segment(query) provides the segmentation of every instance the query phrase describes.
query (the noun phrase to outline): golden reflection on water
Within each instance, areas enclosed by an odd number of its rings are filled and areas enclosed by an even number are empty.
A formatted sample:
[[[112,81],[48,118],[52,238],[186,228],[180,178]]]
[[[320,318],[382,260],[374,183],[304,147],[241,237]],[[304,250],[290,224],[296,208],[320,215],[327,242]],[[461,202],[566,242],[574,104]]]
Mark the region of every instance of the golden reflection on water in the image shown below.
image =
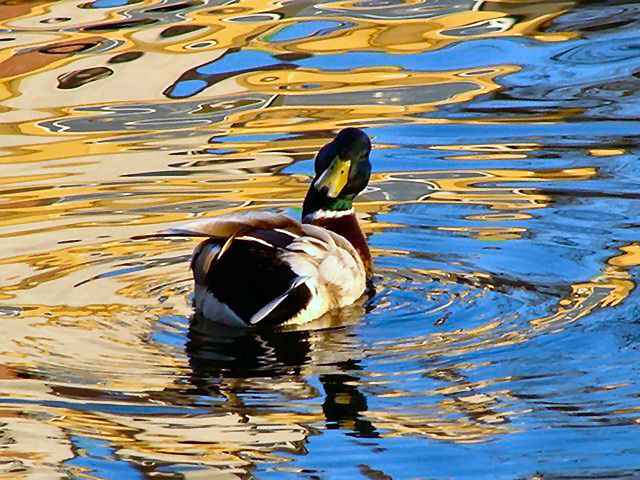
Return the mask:
[[[201,415],[194,417],[164,415],[158,418],[153,416],[139,417],[122,416],[103,413],[87,412],[78,416],[57,415],[50,423],[61,429],[92,437],[106,440],[116,447],[118,455],[127,458],[145,458],[148,462],[191,463],[195,457],[199,466],[208,474],[222,472],[240,476],[255,462],[281,463],[287,460],[285,453],[300,453],[304,451],[304,444],[309,432],[302,424],[308,424],[318,420],[317,415],[299,416],[291,419],[287,414],[233,413],[223,413],[215,415]],[[158,449],[156,443],[158,438],[162,438],[162,449]],[[224,439],[224,442],[217,442],[212,439]]]
[[[619,305],[636,286],[628,269],[639,264],[640,245],[632,242],[606,261],[599,276],[575,280],[550,314],[518,322],[517,315],[490,319],[469,328],[396,338],[365,345],[345,328],[326,329],[326,324],[311,326],[298,344],[311,346],[295,372],[210,379],[210,405],[187,405],[181,413],[115,412],[105,407],[116,404],[124,408],[182,406],[189,401],[181,386],[198,381],[193,360],[181,347],[153,339],[161,318],[168,332],[185,338],[185,325],[165,320],[190,316],[188,258],[193,241],[150,240],[141,244],[128,238],[188,220],[249,209],[299,207],[310,177],[282,172],[283,168],[311,157],[341,125],[378,126],[396,124],[489,124],[515,121],[507,117],[454,119],[428,117],[442,106],[463,103],[500,90],[500,79],[522,67],[494,63],[490,67],[442,70],[410,70],[394,65],[394,54],[416,54],[460,42],[492,37],[524,37],[547,43],[575,39],[575,33],[547,32],[541,27],[570,8],[571,2],[468,2],[465,10],[417,18],[393,16],[385,5],[364,8],[355,2],[319,2],[241,1],[217,6],[193,4],[187,11],[158,23],[113,27],[130,16],[136,20],[167,4],[151,1],[113,8],[80,8],[83,2],[0,5],[2,34],[14,38],[0,46],[0,163],[3,167],[0,207],[0,299],[1,417],[8,438],[6,455],[23,478],[64,478],[60,463],[76,457],[73,435],[107,440],[118,458],[137,465],[143,462],[196,465],[206,472],[246,478],[258,462],[280,463],[305,452],[307,437],[326,427],[327,413],[307,400],[322,397],[308,378],[335,375],[335,404],[357,404],[361,389],[381,398],[422,398],[418,408],[387,410],[361,408],[334,420],[344,429],[374,429],[381,437],[416,436],[462,443],[482,442],[515,431],[510,419],[529,413],[515,408],[507,377],[472,382],[464,375],[479,366],[479,362],[420,371],[448,385],[426,392],[414,392],[375,368],[361,370],[359,379],[346,375],[335,365],[356,358],[383,358],[390,362],[417,361],[521,344],[542,333],[557,330],[598,309]],[[598,170],[591,166],[563,169],[509,169],[492,162],[525,159],[544,147],[533,142],[434,146],[461,167],[447,170],[377,171],[357,208],[367,233],[405,227],[385,221],[384,215],[402,206],[428,203],[477,205],[487,210],[464,218],[492,225],[441,225],[437,231],[464,234],[476,240],[509,241],[525,238],[533,210],[549,208],[554,198],[530,184],[576,182],[597,178]],[[360,51],[388,54],[388,65],[332,70],[295,65],[238,72],[185,99],[169,99],[165,93],[181,74],[223,58],[233,49],[267,52],[285,64],[298,58]],[[451,302],[472,302],[500,288],[501,279],[487,272],[464,272],[412,267],[403,272],[380,270],[383,282],[402,290],[405,281],[439,281],[444,287],[467,286]],[[287,402],[275,408],[244,405],[240,394],[256,391],[283,395]],[[320,21],[334,23],[336,29],[280,40],[293,26]],[[569,109],[518,117],[517,122],[560,122],[579,110]],[[332,327],[361,323],[365,314],[361,306],[330,322]],[[115,114],[138,108],[158,123],[141,124]],[[373,248],[376,256],[411,256],[401,248]],[[589,149],[592,157],[622,155],[623,149]],[[486,161],[492,168],[466,169],[466,161]],[[119,54],[144,53],[130,62],[113,62]],[[278,133],[278,140],[235,136]],[[80,82],[72,88],[59,88],[71,78]],[[517,226],[494,226],[497,221],[519,222]],[[174,108],[166,118],[159,115],[165,105]],[[78,466],[67,466],[77,474],[91,475]],[[79,72],[96,74],[89,83]],[[393,308],[382,299],[377,309]],[[12,400],[29,401],[16,408]]]
[[[525,14],[517,4],[476,2],[473,10],[449,13],[427,22],[422,19],[397,19],[364,15],[360,8],[348,3],[316,4],[313,8],[322,12],[322,21],[348,22],[351,27],[313,39],[273,41],[268,37],[300,23],[317,21],[318,17],[299,15],[300,6],[253,0],[201,10],[189,9],[187,21],[170,27],[188,34],[164,36],[167,26],[153,24],[139,30],[100,28],[100,35],[72,31],[90,25],[104,25],[119,18],[118,9],[77,9],[78,1],[43,10],[37,7],[27,14],[4,20],[5,28],[29,28],[30,33],[16,36],[0,53],[0,74],[4,74],[4,105],[11,108],[5,118],[17,124],[22,132],[38,130],[37,123],[29,127],[29,122],[51,118],[56,110],[65,117],[82,105],[158,99],[158,94],[174,81],[175,73],[210,62],[234,47],[273,53],[320,54],[354,51],[374,51],[408,53],[440,48],[461,39],[454,31],[508,17],[511,8],[521,20],[506,23],[504,29],[463,35],[466,41],[492,36],[531,36],[537,40],[560,41],[570,39],[574,34],[540,33],[538,27],[561,13],[568,4],[541,4]],[[430,104],[406,105],[351,105],[348,110],[336,108],[327,112],[329,122],[312,125],[314,129],[335,127],[337,119],[365,123],[374,121],[373,115],[382,115],[390,119],[425,111],[443,102],[462,101],[498,88],[493,82],[494,77],[512,72],[518,67],[506,65],[476,71],[410,72],[391,66],[381,68],[365,68],[339,74],[315,69],[299,68],[295,70],[280,69],[269,72],[240,73],[217,84],[216,95],[228,95],[240,92],[317,95],[321,94],[448,82],[470,84],[468,93]],[[46,94],[59,78],[69,73],[71,64],[74,71],[93,68],[108,68],[115,73],[95,81],[100,88],[81,87],[69,90],[58,90],[54,96]],[[251,110],[239,119],[230,118],[220,126],[270,127],[270,131],[280,131],[291,126],[294,111],[276,112],[278,106],[266,109],[273,121],[263,119],[244,125],[242,118],[255,116],[257,111]],[[144,50],[144,55],[132,62],[109,63],[115,54]],[[65,18],[64,29],[53,34],[47,24],[41,24],[48,18]],[[154,2],[140,2],[134,11],[152,11]],[[154,72],[139,83],[129,81],[147,69]],[[304,115],[314,117],[326,105],[320,104],[317,109],[310,105]],[[314,92],[299,90],[304,85],[314,85]],[[81,13],[81,20],[73,21]],[[85,50],[92,54],[83,56]]]
[[[88,187],[65,191],[66,203],[48,202],[51,190],[35,190],[21,204],[11,203],[11,210],[25,213],[20,222],[28,228],[40,227],[40,231],[27,230],[29,243],[11,247],[26,253],[4,257],[0,262],[8,281],[0,290],[3,300],[22,308],[16,318],[3,322],[3,351],[5,364],[41,370],[53,363],[56,370],[67,368],[74,379],[101,385],[100,389],[143,394],[169,387],[190,368],[175,350],[162,350],[144,340],[158,318],[168,315],[189,315],[186,258],[193,244],[189,242],[148,241],[141,251],[139,243],[125,240],[89,241],[81,236],[83,231],[109,232],[124,237],[166,224],[188,220],[193,213],[172,211],[171,206],[189,205],[206,199],[228,205],[206,215],[246,208],[296,206],[302,199],[309,179],[303,176],[256,175],[248,182],[223,173],[206,176],[206,190],[201,180],[179,177],[162,179],[165,192],[160,195],[153,184],[99,185],[93,188],[110,193],[100,201],[73,200],[91,193]],[[272,449],[299,448],[310,425],[321,421],[320,412],[307,416],[281,417],[273,426],[271,418],[253,417],[249,424],[230,415],[198,416],[193,427],[185,426],[184,418],[134,421],[127,415],[110,418],[115,426],[101,430],[101,422],[90,435],[108,439],[127,456],[141,456],[159,461],[183,461],[188,452],[176,446],[196,435],[194,428],[217,438],[228,429],[239,434],[236,442],[213,443],[199,453],[210,468],[237,461],[245,467],[248,458],[271,462],[282,461]],[[550,171],[520,171],[497,169],[482,171],[430,171],[373,175],[373,191],[358,205],[368,231],[385,228],[374,220],[376,214],[392,210],[394,206],[420,202],[472,202],[496,210],[507,219],[529,219],[528,210],[547,206],[550,198],[530,190],[486,186],[492,184],[546,180],[554,182],[591,178],[597,173],[591,168]],[[596,308],[618,304],[634,286],[626,268],[636,264],[637,245],[623,249],[623,255],[610,259],[602,277],[573,285],[570,296],[560,301],[554,314],[530,320],[531,330],[510,327],[513,319],[493,319],[475,328],[403,339],[390,345],[379,343],[367,355],[401,355],[402,359],[454,356],[483,349],[520,344],[544,331],[556,329],[585,316]],[[412,435],[466,443],[480,442],[511,430],[509,417],[527,413],[508,410],[510,391],[485,393],[486,385],[470,385],[458,379],[451,387],[430,394],[446,397],[416,412],[366,411],[366,419],[385,436]],[[459,274],[453,271],[415,270],[414,274],[453,285],[467,283],[481,289],[494,289],[494,280],[487,273]],[[109,415],[78,412],[72,408],[53,416],[50,424],[84,435],[88,415],[98,415],[104,423]],[[451,226],[440,230],[470,233],[478,238],[507,240],[520,237],[527,228],[475,228]],[[43,252],[42,245],[54,230],[68,238],[82,238],[79,244],[61,245]],[[268,434],[263,443],[244,439],[253,428],[276,431],[277,442]],[[177,441],[165,445],[167,453],[159,455],[148,442],[157,435]],[[112,271],[147,265],[150,269],[100,279],[106,268]],[[256,381],[260,389],[282,391],[282,383]],[[65,217],[71,211],[83,212],[88,219],[74,224]],[[416,395],[396,387],[379,395],[399,397]],[[133,428],[136,441],[122,442],[120,428]],[[363,372],[362,387],[375,385],[375,371]],[[393,195],[385,201],[366,199],[379,190]],[[16,226],[16,218],[3,217],[0,227]],[[310,362],[307,374],[313,375],[324,362]],[[230,389],[243,391],[250,384],[236,381]],[[117,196],[121,189],[135,196],[130,202]],[[51,395],[39,390],[32,395],[42,402]],[[46,226],[51,217],[58,217],[63,223]],[[20,388],[19,398],[29,397],[28,389]],[[40,209],[48,203],[55,207],[43,213]],[[106,217],[91,210],[113,212]],[[159,256],[169,261],[154,265]],[[477,366],[461,364],[460,371]],[[395,184],[403,185],[402,198]],[[376,254],[394,255],[389,249]],[[506,380],[497,379],[491,385],[499,385]],[[78,344],[74,331],[84,339]],[[158,303],[159,296],[171,299]],[[276,190],[278,201],[271,199]]]

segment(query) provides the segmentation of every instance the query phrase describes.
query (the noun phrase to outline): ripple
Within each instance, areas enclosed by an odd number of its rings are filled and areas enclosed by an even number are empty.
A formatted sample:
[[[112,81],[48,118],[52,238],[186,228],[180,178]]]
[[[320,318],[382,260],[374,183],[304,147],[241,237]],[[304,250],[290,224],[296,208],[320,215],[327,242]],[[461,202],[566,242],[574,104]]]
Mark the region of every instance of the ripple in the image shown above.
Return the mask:
[[[268,477],[405,478],[409,472],[428,478],[633,478],[637,477],[638,373],[638,233],[637,8],[632,5],[548,2],[375,1],[267,2],[97,0],[83,3],[13,4],[4,8],[0,95],[1,135],[0,270],[0,382],[2,443],[7,457],[0,471],[14,477]],[[343,126],[363,126],[374,140],[372,182],[356,206],[374,254],[376,294],[313,322],[276,331],[234,331],[193,318],[190,258],[193,240],[131,240],[171,225],[225,213],[264,209],[296,215],[311,178],[315,152]]]
[[[552,57],[552,60],[561,63],[565,63],[581,65],[616,63],[634,59],[640,56],[640,42],[635,42],[629,39],[620,39],[615,41],[609,40],[600,42],[592,41],[583,44],[570,49]]]
[[[103,79],[113,74],[113,70],[107,67],[94,67],[92,68],[70,72],[69,72],[58,77],[58,88],[63,89],[74,89],[89,83]]]

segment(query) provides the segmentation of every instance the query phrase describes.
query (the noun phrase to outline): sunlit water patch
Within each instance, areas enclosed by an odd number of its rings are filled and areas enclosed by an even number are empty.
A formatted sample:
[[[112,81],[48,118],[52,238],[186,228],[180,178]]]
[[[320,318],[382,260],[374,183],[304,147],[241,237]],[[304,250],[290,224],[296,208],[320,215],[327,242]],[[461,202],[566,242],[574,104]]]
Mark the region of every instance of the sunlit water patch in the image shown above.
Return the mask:
[[[0,389],[4,478],[329,478],[634,478],[638,476],[638,295],[635,285],[640,259],[637,94],[637,5],[620,3],[442,1],[264,2],[82,0],[0,5],[0,193]],[[186,221],[233,212],[266,209],[298,216],[317,150],[343,126],[362,126],[374,140],[372,181],[356,207],[374,254],[376,292],[353,305],[302,327],[272,332],[245,332],[212,326],[192,317],[189,260],[194,241],[131,238]]]

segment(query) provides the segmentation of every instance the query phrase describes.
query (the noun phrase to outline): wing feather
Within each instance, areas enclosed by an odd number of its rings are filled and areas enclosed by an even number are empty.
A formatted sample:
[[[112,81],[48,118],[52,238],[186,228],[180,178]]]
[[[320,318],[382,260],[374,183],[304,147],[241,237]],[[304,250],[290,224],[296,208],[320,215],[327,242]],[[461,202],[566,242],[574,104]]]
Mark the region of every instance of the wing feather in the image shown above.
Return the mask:
[[[229,238],[243,232],[257,229],[261,230],[276,229],[288,230],[296,234],[301,233],[302,226],[299,222],[286,215],[268,212],[247,212],[249,213],[222,215],[214,218],[197,221],[166,229],[156,233],[134,236],[133,239],[139,239],[180,236],[185,237],[200,237]]]
[[[293,290],[307,281],[309,279],[306,277],[297,277],[292,283],[288,289],[282,294],[267,304],[252,316],[249,322],[251,325],[255,325],[266,317],[279,305],[287,298]]]
[[[299,276],[311,279],[306,284],[318,294],[320,298],[328,299],[328,304],[318,308],[329,309],[350,304],[363,294],[366,283],[364,265],[359,255],[350,242],[340,235],[320,227],[305,224],[302,227],[305,235],[293,241],[281,255],[291,266],[293,271]]]

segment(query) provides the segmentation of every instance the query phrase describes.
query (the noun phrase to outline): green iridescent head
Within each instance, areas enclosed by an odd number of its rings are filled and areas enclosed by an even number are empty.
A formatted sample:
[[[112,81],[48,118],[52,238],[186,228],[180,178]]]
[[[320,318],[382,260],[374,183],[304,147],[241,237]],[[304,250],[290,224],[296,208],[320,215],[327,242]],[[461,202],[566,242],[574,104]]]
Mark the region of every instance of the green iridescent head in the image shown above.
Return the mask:
[[[367,186],[372,168],[368,157],[371,150],[371,143],[369,138],[361,129],[349,127],[341,130],[335,138],[318,152],[315,161],[315,176],[304,200],[302,217],[318,211],[342,211],[351,209],[353,199]]]

